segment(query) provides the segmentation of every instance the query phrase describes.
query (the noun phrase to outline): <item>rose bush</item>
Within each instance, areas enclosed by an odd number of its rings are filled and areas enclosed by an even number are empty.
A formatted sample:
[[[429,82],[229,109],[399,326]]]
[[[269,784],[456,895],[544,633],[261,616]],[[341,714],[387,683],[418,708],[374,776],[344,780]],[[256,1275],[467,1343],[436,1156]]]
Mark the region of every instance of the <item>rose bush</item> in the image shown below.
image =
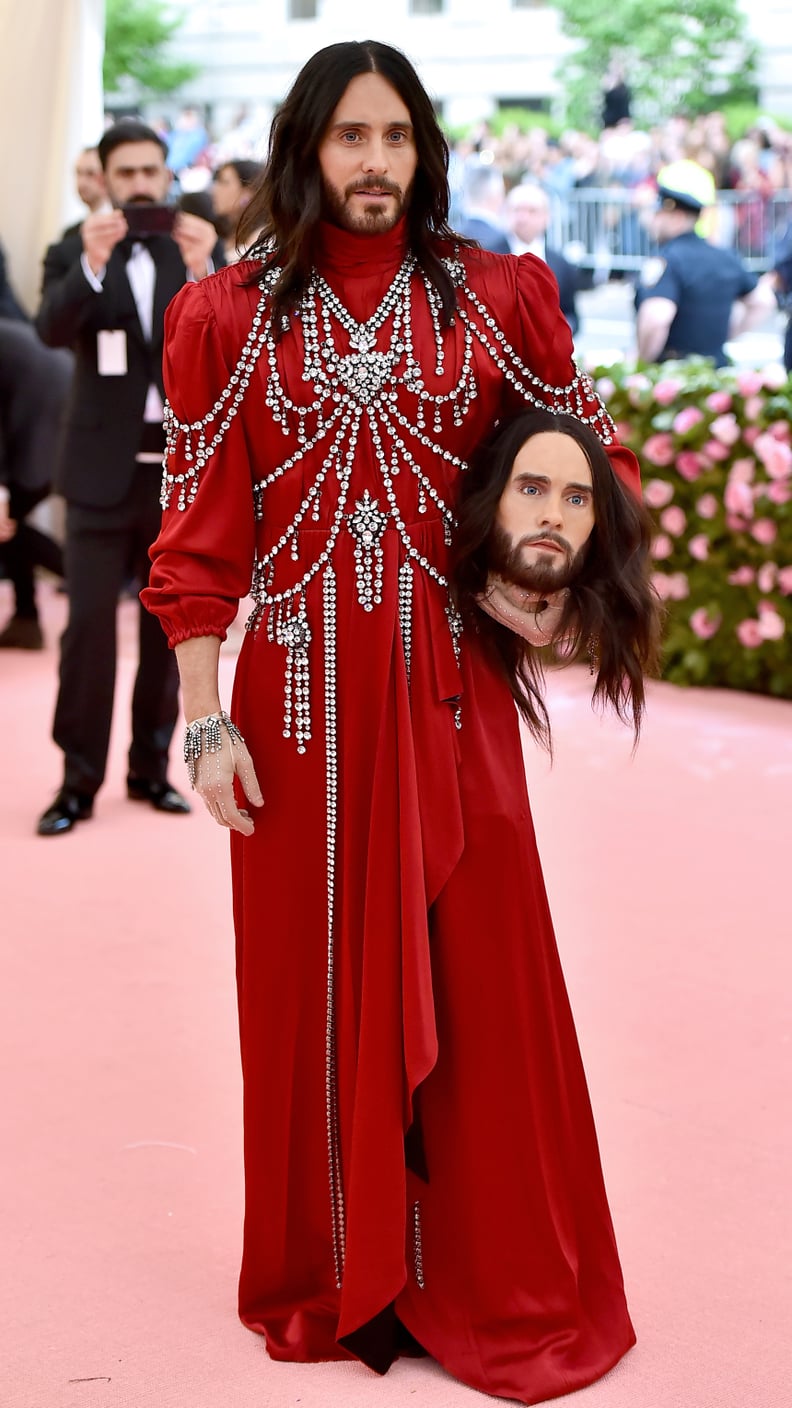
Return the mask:
[[[716,369],[707,360],[693,360],[637,369],[621,364],[595,369],[591,374],[624,443],[634,450],[641,462],[645,499],[658,527],[653,552],[657,567],[654,582],[667,610],[663,677],[674,683],[734,688],[792,698],[792,382],[776,364],[762,370]]]

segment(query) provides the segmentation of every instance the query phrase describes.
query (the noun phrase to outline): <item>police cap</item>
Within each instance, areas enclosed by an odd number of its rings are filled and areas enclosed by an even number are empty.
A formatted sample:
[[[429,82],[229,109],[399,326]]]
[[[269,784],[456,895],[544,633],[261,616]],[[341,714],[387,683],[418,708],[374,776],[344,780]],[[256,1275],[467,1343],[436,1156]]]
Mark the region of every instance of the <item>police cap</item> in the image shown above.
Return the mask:
[[[714,183],[711,174],[694,162],[687,160],[683,160],[667,164],[659,170],[657,177],[659,202],[661,207],[667,209],[678,208],[693,214],[700,214],[702,210],[714,202]]]

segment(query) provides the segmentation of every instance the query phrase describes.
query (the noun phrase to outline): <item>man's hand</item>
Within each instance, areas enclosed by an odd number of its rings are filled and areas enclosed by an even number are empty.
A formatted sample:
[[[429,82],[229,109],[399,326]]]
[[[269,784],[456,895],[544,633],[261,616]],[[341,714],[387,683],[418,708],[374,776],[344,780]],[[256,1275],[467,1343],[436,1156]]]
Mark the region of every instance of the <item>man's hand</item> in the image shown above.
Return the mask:
[[[128,228],[126,220],[120,210],[115,209],[89,215],[83,223],[81,232],[84,252],[93,274],[98,276],[106,266],[115,247],[127,234]]]
[[[9,516],[9,500],[6,492],[0,492],[0,543],[8,542],[15,536],[17,529],[17,522]]]
[[[185,266],[196,280],[200,280],[210,272],[209,264],[217,239],[216,230],[210,222],[192,214],[181,211],[177,214],[172,236],[178,247]]]
[[[246,799],[255,807],[264,806],[264,800],[246,744],[230,738],[227,731],[223,727],[221,750],[215,753],[204,752],[196,761],[194,789],[201,797],[208,810],[218,824],[248,836],[253,834],[254,823],[249,813],[237,807],[233,786],[234,777],[239,776]]]

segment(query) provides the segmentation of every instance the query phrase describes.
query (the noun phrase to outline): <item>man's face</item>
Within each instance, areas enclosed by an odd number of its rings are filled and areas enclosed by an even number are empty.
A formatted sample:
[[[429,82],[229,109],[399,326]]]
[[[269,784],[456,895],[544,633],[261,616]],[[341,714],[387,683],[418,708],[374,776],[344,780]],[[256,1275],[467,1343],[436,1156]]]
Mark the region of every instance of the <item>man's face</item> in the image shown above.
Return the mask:
[[[146,141],[122,143],[110,152],[105,170],[105,181],[110,198],[115,206],[140,203],[164,203],[171,183],[171,174],[166,165],[164,155],[158,143]]]
[[[96,150],[82,153],[78,159],[75,168],[75,179],[77,192],[80,199],[90,210],[96,209],[105,197],[105,184],[101,164]]]
[[[543,236],[547,228],[549,212],[547,204],[540,192],[535,195],[521,196],[507,202],[507,213],[510,227],[519,240],[526,244],[531,244],[534,240]]]
[[[591,467],[584,452],[571,436],[557,432],[541,432],[525,442],[515,458],[508,481],[498,505],[489,544],[489,567],[504,579],[531,591],[550,592],[568,586],[579,573],[595,520]]]
[[[327,214],[334,223],[349,231],[374,234],[389,231],[407,209],[418,162],[413,129],[408,109],[394,88],[378,74],[370,73],[353,78],[334,112],[318,150]]]

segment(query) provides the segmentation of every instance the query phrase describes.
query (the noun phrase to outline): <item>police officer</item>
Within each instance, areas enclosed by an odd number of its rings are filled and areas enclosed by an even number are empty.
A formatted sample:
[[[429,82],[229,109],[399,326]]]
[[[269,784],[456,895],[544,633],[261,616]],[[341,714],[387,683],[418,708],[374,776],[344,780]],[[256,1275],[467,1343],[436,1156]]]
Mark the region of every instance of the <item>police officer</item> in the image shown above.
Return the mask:
[[[716,366],[727,365],[724,342],[766,318],[773,308],[770,293],[732,252],[711,245],[694,230],[704,208],[711,203],[711,179],[702,167],[700,175],[692,162],[679,162],[666,165],[658,174],[658,205],[653,217],[653,233],[660,246],[660,256],[646,261],[636,293],[638,356],[645,362],[662,362],[696,355],[714,359]]]

